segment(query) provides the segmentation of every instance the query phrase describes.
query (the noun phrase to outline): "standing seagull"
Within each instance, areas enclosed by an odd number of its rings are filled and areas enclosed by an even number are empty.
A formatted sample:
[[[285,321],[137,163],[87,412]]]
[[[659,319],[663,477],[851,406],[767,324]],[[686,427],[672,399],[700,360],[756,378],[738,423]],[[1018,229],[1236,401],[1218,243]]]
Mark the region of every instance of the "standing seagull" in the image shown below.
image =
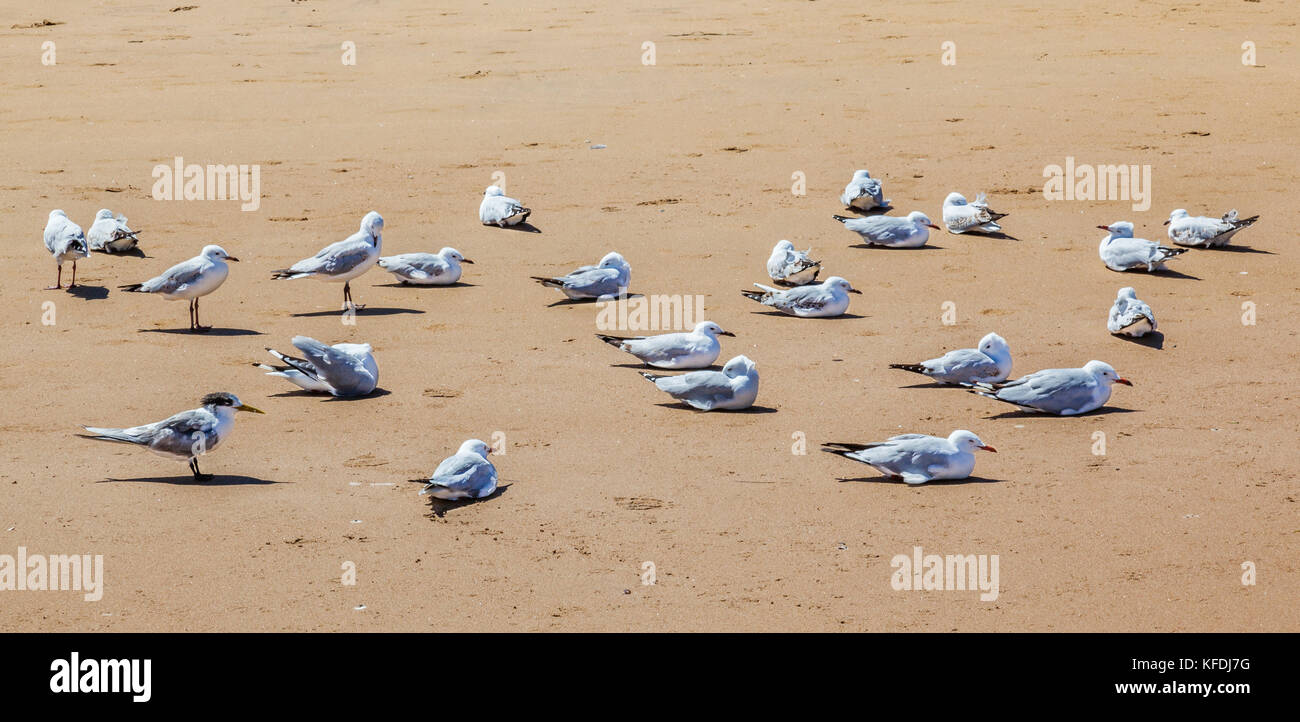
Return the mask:
[[[948,352],[940,357],[924,361],[918,364],[890,364],[890,368],[905,370],[927,376],[940,383],[955,384],[971,384],[979,382],[1001,382],[1008,377],[1012,368],[1012,358],[1007,342],[994,332],[982,338],[977,349],[959,349]]]
[[[1110,365],[1101,361],[1091,360],[1081,368],[1041,370],[1008,382],[974,384],[970,392],[1015,405],[1025,410],[1067,416],[1083,414],[1101,407],[1109,400],[1112,384],[1117,383],[1132,386],[1130,381],[1120,377]]]
[[[1107,267],[1114,271],[1140,270],[1144,268],[1149,272],[1164,269],[1164,261],[1186,252],[1186,248],[1176,249],[1163,246],[1153,241],[1133,237],[1134,224],[1124,221],[1119,221],[1107,226],[1097,226],[1097,228],[1108,231],[1109,235],[1102,240],[1099,247],[1099,255]]]
[[[554,278],[530,276],[544,286],[561,290],[569,298],[575,300],[609,298],[625,295],[630,282],[630,266],[618,252],[610,252],[603,257],[597,266],[583,266],[564,276]]]
[[[834,215],[834,219],[843,223],[846,228],[860,235],[864,244],[871,246],[880,246],[894,248],[916,248],[924,246],[929,236],[929,229],[940,229],[923,212],[914,211],[905,217],[875,216],[860,218],[852,218]]]
[[[56,285],[45,290],[61,289],[61,272],[63,263],[70,260],[73,264],[72,277],[68,290],[75,289],[76,268],[77,260],[90,256],[87,242],[81,228],[67,217],[64,210],[55,210],[50,212],[43,236],[45,246],[55,260],[57,267]]]
[[[649,366],[667,369],[695,369],[708,368],[719,357],[721,346],[717,336],[736,336],[724,330],[713,321],[701,321],[690,333],[670,333],[647,337],[624,338],[596,333],[597,338],[614,347],[632,354]]]
[[[497,471],[487,458],[492,449],[481,440],[471,439],[462,443],[457,452],[440,463],[426,485],[420,492],[421,496],[428,494],[436,498],[449,501],[484,498],[491,495],[497,488]]]
[[[721,372],[708,370],[694,371],[678,376],[664,376],[641,372],[642,376],[654,383],[658,389],[667,393],[674,398],[702,411],[723,410],[742,410],[752,406],[757,397],[759,380],[755,362],[740,354],[726,363]]]
[[[883,199],[883,186],[880,180],[872,178],[866,169],[855,171],[852,179],[847,185],[840,198],[846,209],[851,209],[867,211],[877,207],[886,208],[890,206],[890,199]]]
[[[989,233],[1001,232],[1001,226],[996,222],[1009,214],[993,212],[989,207],[984,193],[979,193],[975,201],[971,203],[960,193],[953,192],[948,195],[943,204],[943,219],[949,233],[960,234],[970,231]]]
[[[1135,288],[1126,287],[1119,290],[1118,295],[1109,313],[1108,329],[1112,334],[1139,337],[1156,330],[1157,324],[1150,306],[1137,298]]]
[[[346,239],[327,246],[312,257],[299,261],[289,268],[274,271],[273,280],[313,277],[328,282],[344,282],[344,308],[358,310],[365,307],[353,302],[350,290],[350,280],[362,275],[376,263],[381,251],[384,220],[377,212],[371,211],[362,218],[359,230]]]
[[[531,213],[531,209],[525,207],[517,200],[504,195],[503,191],[499,186],[493,185],[485,189],[484,196],[480,206],[480,220],[483,225],[495,225],[502,228],[517,225],[526,221]]]
[[[131,230],[127,225],[127,218],[123,215],[119,214],[115,216],[110,209],[100,209],[87,234],[90,250],[108,253],[119,253],[129,251],[138,244],[137,230]]]
[[[354,397],[368,395],[377,387],[378,379],[377,365],[370,344],[339,343],[329,347],[315,339],[304,336],[295,336],[290,342],[305,355],[306,359],[295,358],[269,348],[265,349],[272,355],[283,362],[285,366],[272,366],[256,363],[252,365],[268,370],[268,375],[282,377],[306,391],[328,393],[336,397]]]
[[[909,485],[916,485],[939,479],[964,479],[970,477],[975,465],[974,449],[996,452],[995,448],[987,445],[971,431],[955,430],[946,438],[917,434],[905,434],[892,437],[886,441],[862,444],[854,443],[827,442],[822,445],[824,451],[867,464],[889,477],[900,478]]]
[[[222,247],[215,245],[206,245],[198,256],[173,266],[162,274],[145,282],[120,286],[122,291],[161,294],[165,300],[171,301],[184,299],[190,301],[190,331],[207,332],[212,327],[199,324],[199,298],[213,292],[223,284],[229,273],[228,261],[239,262],[238,258],[230,256]]]
[[[848,281],[838,276],[833,276],[819,284],[806,285],[784,290],[773,288],[755,283],[762,291],[741,290],[742,295],[763,305],[772,307],[784,313],[800,317],[832,317],[841,315],[847,311],[849,304],[848,294],[861,294],[861,291],[852,288]]]
[[[1253,224],[1259,219],[1259,214],[1245,219],[1239,219],[1236,209],[1231,210],[1220,219],[1201,216],[1192,218],[1185,209],[1177,209],[1171,213],[1170,218],[1163,224],[1169,226],[1168,236],[1172,243],[1182,246],[1218,247],[1226,245],[1237,232]]]
[[[770,278],[779,285],[797,286],[814,283],[821,269],[821,262],[811,260],[809,255],[811,248],[805,251],[797,251],[789,240],[781,240],[774,247],[766,266]]]
[[[233,393],[217,392],[203,396],[199,408],[178,413],[162,421],[124,429],[82,426],[90,435],[78,434],[83,438],[141,445],[159,455],[180,461],[187,461],[196,481],[212,480],[213,475],[200,473],[197,457],[214,450],[232,431],[236,411],[244,411],[261,414],[261,410],[242,403]]]
[[[461,263],[471,264],[475,262],[466,258],[456,249],[444,246],[437,254],[421,253],[411,253],[377,258],[377,265],[395,276],[402,284],[423,285],[451,285],[458,282],[462,274]]]

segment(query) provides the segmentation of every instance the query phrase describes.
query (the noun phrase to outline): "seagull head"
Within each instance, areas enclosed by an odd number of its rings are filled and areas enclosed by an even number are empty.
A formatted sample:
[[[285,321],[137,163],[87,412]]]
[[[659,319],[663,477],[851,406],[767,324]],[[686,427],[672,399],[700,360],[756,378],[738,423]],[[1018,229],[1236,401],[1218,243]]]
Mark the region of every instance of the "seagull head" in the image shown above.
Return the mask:
[[[1137,299],[1135,288],[1131,287],[1124,287],[1119,290],[1117,296],[1117,300],[1122,299]]]
[[[1093,360],[1084,365],[1083,369],[1093,374],[1102,383],[1108,386],[1114,383],[1118,383],[1129,386],[1133,385],[1130,380],[1120,377],[1114,368],[1108,364],[1101,361]]]
[[[1112,237],[1121,238],[1133,238],[1134,226],[1131,222],[1123,221],[1117,221],[1108,226],[1100,225],[1097,228],[1108,231]]]
[[[384,226],[384,220],[376,211],[369,211],[362,219],[360,225],[360,230],[374,237],[379,237]]]
[[[924,226],[932,229],[939,230],[939,227],[933,223],[926,214],[920,211],[913,211],[907,216],[912,223],[918,226]]]
[[[598,264],[600,268],[614,268],[619,269],[628,265],[625,260],[618,252],[610,252],[605,255]]]
[[[980,340],[979,350],[987,355],[1002,354],[1009,354],[1009,346],[1005,340],[999,335],[995,333],[989,333]]]
[[[211,261],[228,261],[239,262],[238,258],[231,256],[221,247],[217,245],[207,245],[202,249],[201,256]]]
[[[725,331],[717,324],[711,321],[702,321],[695,326],[693,330],[695,334],[702,334],[712,336],[716,336],[720,335],[734,337],[734,333]]]
[[[859,169],[854,172],[853,178],[856,182],[856,180],[861,180],[866,179],[871,177],[867,169]]]
[[[790,250],[794,248],[793,244],[788,240],[780,240],[775,246],[773,250],[776,252]]]
[[[462,443],[458,450],[457,454],[474,454],[486,459],[491,452],[491,448],[483,441],[476,439],[469,439]]]
[[[444,247],[437,254],[445,259],[453,259],[461,263],[473,264],[474,262],[466,258],[456,249],[449,247]]]
[[[948,441],[962,451],[972,451],[976,449],[980,449],[996,453],[996,448],[985,444],[977,435],[970,431],[966,430],[956,430],[949,435]]]
[[[237,396],[232,393],[226,392],[215,392],[204,395],[201,400],[201,405],[214,411],[224,408],[228,408],[237,411],[245,411],[260,414],[265,414],[261,410],[241,402]]]
[[[111,210],[107,209],[102,209],[97,212],[95,219],[97,220],[112,219],[113,217]]]
[[[847,293],[860,294],[863,292],[853,288],[847,280],[838,276],[832,276],[825,281],[823,286],[828,289],[839,289]]]
[[[1177,209],[1172,211],[1169,219],[1164,222],[1163,225],[1168,225],[1173,221],[1188,217],[1190,213],[1185,209]]]
[[[49,215],[49,218],[61,217],[66,218],[66,214],[63,210],[59,209],[52,210]]]
[[[503,190],[499,186],[493,185],[486,188],[484,194],[486,196],[503,196],[504,194]]]
[[[945,199],[943,205],[946,206],[963,206],[968,204],[967,199],[962,194],[955,192],[951,192]]]
[[[739,376],[746,376],[755,375],[757,367],[755,362],[743,355],[738,355],[727,362],[721,371],[729,378],[735,378]]]
[[[340,343],[334,345],[333,348],[355,357],[370,355],[373,351],[373,347],[367,343]]]

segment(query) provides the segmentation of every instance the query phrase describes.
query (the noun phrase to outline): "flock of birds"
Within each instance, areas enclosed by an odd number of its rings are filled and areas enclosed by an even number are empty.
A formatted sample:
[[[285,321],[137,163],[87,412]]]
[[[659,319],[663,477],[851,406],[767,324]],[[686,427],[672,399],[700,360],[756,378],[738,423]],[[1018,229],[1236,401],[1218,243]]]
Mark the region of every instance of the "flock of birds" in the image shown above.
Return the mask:
[[[1045,369],[1011,380],[1012,356],[1006,340],[991,332],[974,348],[958,349],[922,362],[889,365],[1032,412],[1068,416],[1090,413],[1108,403],[1113,384],[1133,385],[1106,362],[1092,360],[1078,368]],[[756,363],[742,354],[728,360],[719,371],[709,370],[721,354],[720,336],[735,336],[712,321],[701,321],[691,331],[630,338],[597,333],[597,338],[657,369],[689,371],[679,376],[640,372],[662,392],[700,411],[748,409],[757,401],[759,381]],[[402,285],[454,285],[462,278],[462,264],[473,264],[454,248],[381,257],[383,218],[372,210],[362,218],[358,232],[271,276],[277,280],[309,278],[343,284],[343,309],[361,309],[353,300],[349,282],[376,266],[394,275]],[[915,485],[938,479],[964,479],[973,473],[976,450],[996,451],[969,430],[958,429],[945,438],[907,433],[876,443],[825,443],[824,450],[871,466],[883,474]],[[204,395],[199,406],[158,422],[127,428],[84,427],[87,438],[139,445],[165,457],[187,462],[197,481],[212,478],[198,469],[198,457],[215,449],[232,431],[236,411],[263,413],[226,391]],[[1196,217],[1178,208],[1166,223],[1173,248],[1134,236],[1134,224],[1122,220],[1099,228],[1108,232],[1098,248],[1101,259],[1109,270],[1154,272],[1191,247],[1218,248],[1259,217],[1239,219],[1234,209],[1220,218]],[[822,264],[784,239],[775,245],[765,267],[773,284],[740,292],[746,297],[782,313],[805,318],[835,317],[847,312],[851,295],[862,293],[838,275],[817,283]],[[378,368],[370,344],[326,344],[305,336],[291,339],[301,358],[266,349],[280,363],[256,366],[307,391],[349,397],[368,395],[378,387]],[[869,246],[918,249],[937,227],[921,210],[900,217],[885,215],[892,207],[880,180],[859,169],[839,199],[857,217],[832,216]],[[76,286],[76,263],[95,250],[110,254],[131,251],[140,241],[123,216],[100,209],[87,235],[61,210],[51,211],[43,239],[58,268],[55,290],[62,287],[62,264],[72,262],[70,289]],[[199,322],[199,299],[218,290],[236,259],[218,245],[208,245],[197,255],[144,282],[119,286],[122,291],[155,294],[169,301],[188,301],[191,331],[209,330]],[[498,473],[488,458],[492,447],[472,438],[438,466],[421,493],[447,500],[486,498],[496,491]],[[573,300],[611,300],[627,295],[632,269],[622,255],[611,251],[595,265],[583,266],[563,276],[531,278]],[[948,233],[1000,234],[1004,213],[993,212],[982,192],[973,202],[953,192],[943,202],[942,220]],[[1120,290],[1107,320],[1110,333],[1137,337],[1157,329],[1154,314],[1130,286]],[[532,211],[494,185],[485,190],[479,213],[482,225],[504,227],[525,223]]]

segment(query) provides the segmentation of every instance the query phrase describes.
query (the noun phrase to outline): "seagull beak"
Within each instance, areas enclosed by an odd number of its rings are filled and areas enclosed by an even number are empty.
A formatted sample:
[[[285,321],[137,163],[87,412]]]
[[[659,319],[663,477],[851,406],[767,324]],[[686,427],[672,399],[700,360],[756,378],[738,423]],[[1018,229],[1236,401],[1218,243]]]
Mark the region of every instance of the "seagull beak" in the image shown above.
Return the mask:
[[[1128,386],[1133,386],[1132,382],[1125,378],[1118,378],[1115,382]]]
[[[467,264],[473,264],[476,263],[472,260],[467,258],[463,258],[461,262]]]
[[[862,291],[861,291],[857,289],[850,288],[849,290],[848,288],[848,293],[856,294],[858,295],[862,295]]]
[[[240,259],[231,256],[227,256],[225,260],[230,261],[236,262],[240,262]]]
[[[718,334],[724,336],[734,337],[737,335],[733,333],[726,331],[722,331]]]
[[[1110,231],[1110,227],[1108,226],[1098,225],[1100,226],[1096,226],[1096,228],[1103,230]]]
[[[932,223],[928,223],[930,224],[926,224],[929,228],[937,230],[941,230],[940,227]]]
[[[997,453],[997,451],[994,447],[987,445],[983,445],[978,447],[979,448],[990,452]]]
[[[1171,221],[1167,219],[1161,224],[1164,225],[1169,225]]]
[[[259,414],[265,414],[265,412],[257,408],[247,404],[243,404],[236,409],[239,411],[244,411]]]

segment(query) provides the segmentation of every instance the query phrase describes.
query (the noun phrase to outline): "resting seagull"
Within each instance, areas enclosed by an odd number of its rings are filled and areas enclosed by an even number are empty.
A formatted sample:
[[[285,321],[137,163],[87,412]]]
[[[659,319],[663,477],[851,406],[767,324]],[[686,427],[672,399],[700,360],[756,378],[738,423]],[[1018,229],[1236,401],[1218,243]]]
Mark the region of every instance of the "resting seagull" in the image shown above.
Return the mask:
[[[299,261],[289,268],[274,271],[273,280],[285,279],[314,278],[329,282],[344,282],[344,308],[358,310],[365,307],[353,302],[350,290],[350,281],[368,271],[376,263],[381,251],[384,220],[377,212],[371,211],[362,218],[359,230],[346,239],[327,246],[312,257]]]
[[[1171,242],[1181,246],[1204,247],[1220,247],[1226,245],[1237,232],[1253,224],[1259,219],[1259,215],[1239,220],[1236,209],[1231,210],[1219,219],[1202,216],[1192,218],[1185,209],[1177,209],[1171,213],[1170,218],[1163,223],[1169,226],[1168,235]]]
[[[610,252],[603,257],[597,266],[583,266],[562,277],[554,278],[532,276],[531,278],[539,282],[544,286],[561,290],[569,298],[575,300],[610,298],[625,295],[630,282],[630,266],[618,252]]]
[[[67,290],[75,289],[76,268],[77,260],[90,256],[87,242],[81,228],[67,217],[64,210],[55,210],[50,212],[43,235],[44,245],[54,258],[57,268],[56,285],[45,290],[61,289],[61,273],[63,263],[70,260],[73,264],[71,281]]]
[[[444,246],[437,254],[421,253],[411,253],[377,258],[377,265],[395,276],[402,284],[423,285],[451,285],[458,282],[462,274],[461,263],[471,264],[475,262],[466,258],[456,249]]]
[[[948,231],[954,234],[960,234],[970,231],[989,233],[1001,232],[1001,226],[996,222],[1009,214],[993,212],[989,207],[984,193],[979,193],[975,201],[968,203],[967,199],[959,193],[953,192],[948,195],[943,204],[943,219]]]
[[[770,287],[754,283],[761,291],[741,290],[743,296],[787,314],[802,317],[832,317],[841,315],[847,311],[849,304],[849,294],[861,294],[861,291],[852,288],[848,281],[838,276],[833,276],[819,284],[806,285],[784,290]]]
[[[855,171],[852,179],[847,185],[840,198],[846,209],[853,209],[866,211],[877,207],[888,208],[891,200],[883,198],[883,186],[880,180],[872,178],[866,169]]]
[[[924,375],[939,383],[954,384],[971,384],[979,382],[1001,382],[1009,376],[1012,366],[1011,352],[1006,341],[995,333],[989,333],[981,339],[979,347],[953,350],[940,357],[913,364],[890,364],[890,368],[905,370]]]
[[[485,498],[496,491],[498,475],[495,468],[487,458],[492,449],[481,440],[471,439],[462,443],[457,452],[440,463],[424,488],[420,491],[420,495],[430,495],[439,499],[452,501]]]
[[[649,366],[667,369],[698,369],[710,367],[720,354],[721,346],[717,336],[736,336],[724,330],[714,322],[702,321],[689,333],[670,333],[647,337],[635,337],[627,338],[600,334],[596,334],[597,338],[614,347],[632,354]]]
[[[640,371],[642,376],[654,383],[658,389],[696,409],[704,411],[721,410],[742,410],[752,406],[757,397],[759,380],[756,363],[741,354],[733,358],[725,364],[721,372],[708,370],[694,371],[679,376],[663,376]]]
[[[525,207],[517,200],[504,195],[503,191],[499,186],[493,185],[485,189],[484,196],[480,206],[480,220],[483,225],[495,225],[502,228],[519,224],[525,222],[531,213],[531,209]]]
[[[821,262],[811,260],[810,256],[811,248],[805,251],[797,251],[789,240],[781,240],[775,245],[767,263],[767,271],[770,278],[780,285],[796,286],[814,283],[820,271]]]
[[[190,330],[200,332],[211,330],[211,326],[202,326],[199,322],[199,298],[213,292],[223,284],[229,273],[228,261],[239,262],[238,258],[232,257],[218,245],[206,245],[198,256],[173,266],[162,274],[145,282],[120,286],[122,291],[160,294],[166,301],[189,300]]]
[[[929,236],[929,229],[939,229],[923,212],[914,211],[905,217],[879,216],[856,218],[833,215],[834,219],[843,223],[846,228],[858,234],[865,245],[895,248],[918,248],[924,246]]]
[[[1137,338],[1157,329],[1156,321],[1149,305],[1137,298],[1135,288],[1126,287],[1119,290],[1117,297],[1109,313],[1108,322],[1108,330],[1113,334]]]
[[[1164,269],[1164,261],[1186,252],[1186,248],[1176,249],[1163,246],[1153,241],[1133,237],[1134,226],[1131,222],[1119,221],[1107,226],[1097,226],[1097,228],[1108,231],[1109,235],[1102,240],[1099,247],[1099,255],[1107,267],[1113,271],[1144,270],[1149,272]]]
[[[377,387],[378,379],[377,365],[370,344],[341,343],[330,346],[307,336],[295,336],[291,343],[305,355],[305,359],[292,357],[269,348],[268,352],[282,362],[284,366],[273,366],[257,363],[252,364],[268,371],[268,375],[282,377],[306,391],[332,394],[336,397],[354,397],[368,395]]]
[[[975,466],[974,450],[979,449],[996,453],[996,449],[983,443],[978,436],[968,430],[955,430],[946,438],[917,434],[905,434],[892,437],[886,441],[862,444],[833,442],[823,443],[823,451],[839,455],[868,465],[890,478],[900,478],[908,484],[916,485],[935,480],[952,480],[969,478]]]
[[[162,421],[124,429],[82,426],[89,434],[78,434],[84,438],[133,444],[145,447],[156,454],[179,461],[187,461],[196,481],[210,481],[214,475],[201,473],[196,458],[215,449],[232,431],[236,411],[245,411],[260,414],[265,412],[241,402],[233,393],[217,392],[204,395],[199,408],[178,413]]]
[[[975,384],[968,391],[1014,405],[1024,410],[1067,416],[1085,414],[1103,406],[1110,398],[1112,384],[1117,383],[1132,386],[1130,381],[1120,377],[1110,365],[1093,359],[1081,368],[1041,370],[1008,382]]]
[[[128,251],[135,247],[138,243],[137,234],[141,231],[130,229],[127,224],[127,218],[119,213],[116,217],[110,209],[100,209],[87,234],[90,250],[108,253],[120,253]]]

